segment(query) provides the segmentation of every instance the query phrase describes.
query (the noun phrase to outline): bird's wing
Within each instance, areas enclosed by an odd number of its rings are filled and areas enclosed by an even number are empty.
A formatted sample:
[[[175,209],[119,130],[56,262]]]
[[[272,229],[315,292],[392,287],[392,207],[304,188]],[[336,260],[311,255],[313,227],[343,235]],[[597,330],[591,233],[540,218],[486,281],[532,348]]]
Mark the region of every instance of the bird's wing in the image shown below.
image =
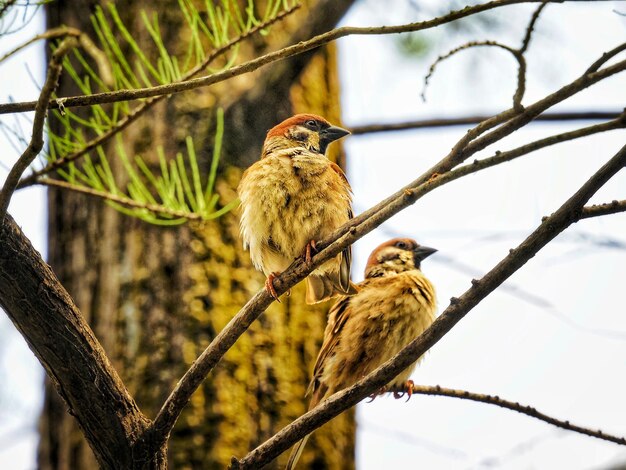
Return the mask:
[[[317,396],[318,400],[323,394],[317,393],[319,386],[319,379],[323,372],[326,361],[332,355],[334,350],[340,339],[340,333],[350,315],[350,310],[349,306],[351,298],[350,296],[344,296],[337,301],[329,311],[329,323],[326,329],[323,343],[316,361],[313,372],[313,378],[307,390],[306,395],[313,393],[313,401]]]
[[[342,252],[339,273],[339,285],[344,293],[355,293],[350,287],[350,278],[351,256],[351,246],[347,246]],[[331,167],[340,177],[343,181],[349,193],[351,193],[351,188],[344,172],[335,162],[331,162]],[[353,219],[353,213],[351,207],[348,207],[348,219]]]
[[[351,251],[351,245],[349,245],[341,252],[341,260],[339,270],[339,284],[342,289],[344,293],[353,293],[350,288],[350,278],[351,258],[352,260]],[[350,207],[348,210],[348,215],[349,219],[353,219],[353,213]]]
[[[350,190],[351,193],[351,188],[344,172],[340,167],[340,166],[333,162],[330,162],[330,166],[342,179]]]

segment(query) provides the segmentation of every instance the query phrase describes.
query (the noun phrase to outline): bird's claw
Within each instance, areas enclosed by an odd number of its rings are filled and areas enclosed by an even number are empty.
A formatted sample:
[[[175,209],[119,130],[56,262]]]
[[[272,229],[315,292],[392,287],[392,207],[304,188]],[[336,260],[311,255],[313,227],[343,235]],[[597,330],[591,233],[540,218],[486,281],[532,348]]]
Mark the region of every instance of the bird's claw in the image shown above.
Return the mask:
[[[312,258],[312,254],[315,254],[317,251],[316,242],[312,238],[307,244],[305,248],[305,260],[307,264],[310,263]]]
[[[371,403],[376,397],[386,393],[386,388],[387,387],[383,386],[376,392],[375,392],[367,397],[370,399],[365,403]]]
[[[274,287],[273,282],[274,280],[280,273],[271,272],[267,277],[265,283],[265,287],[269,294],[279,303],[281,303],[281,302],[277,293]]]
[[[408,402],[412,396],[413,392],[414,383],[413,380],[408,380],[404,385],[405,389],[401,392],[395,391],[393,393],[394,398],[397,399],[402,398],[405,394],[408,395],[406,402]]]

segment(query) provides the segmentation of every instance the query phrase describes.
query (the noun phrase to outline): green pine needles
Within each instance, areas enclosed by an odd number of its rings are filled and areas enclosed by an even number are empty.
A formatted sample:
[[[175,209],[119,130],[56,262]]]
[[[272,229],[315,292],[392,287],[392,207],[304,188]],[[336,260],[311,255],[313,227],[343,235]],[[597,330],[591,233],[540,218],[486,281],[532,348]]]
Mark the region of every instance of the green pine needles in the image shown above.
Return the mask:
[[[65,188],[98,197],[119,211],[153,224],[170,225],[180,224],[190,220],[210,220],[224,214],[238,204],[237,199],[220,206],[215,188],[224,130],[223,110],[216,108],[216,131],[210,168],[200,168],[191,136],[185,139],[186,149],[174,158],[167,156],[161,147],[150,150],[157,153],[151,159],[128,155],[123,145],[123,131],[167,95],[134,101],[122,101],[104,105],[93,105],[80,112],[62,108],[50,110],[54,124],[48,127],[48,147],[41,161],[42,166],[21,182],[21,187],[36,183]],[[206,74],[227,70],[236,63],[240,43],[255,34],[266,35],[270,25],[282,19],[297,8],[295,2],[283,0],[269,0],[261,18],[256,16],[253,1],[249,0],[243,9],[236,0],[206,1],[178,0],[185,24],[184,44],[177,44],[177,55],[170,53],[162,38],[157,14],[142,12],[141,20],[152,43],[149,53],[137,43],[124,24],[115,5],[110,2],[105,9],[99,8],[91,18],[96,35],[93,42],[80,33],[78,41],[80,45],[64,58],[63,70],[85,95],[111,91],[130,90],[174,83]],[[48,174],[55,174],[62,179],[49,179]],[[159,163],[151,166],[146,161]]]
[[[121,137],[116,135],[115,149],[125,171],[123,177],[129,181],[122,189],[101,146],[96,149],[97,159],[86,155],[80,167],[71,161],[66,169],[58,169],[58,173],[67,184],[52,184],[103,198],[109,205],[126,214],[139,218],[147,222],[160,225],[176,225],[191,220],[211,220],[229,211],[239,203],[236,199],[221,207],[217,207],[219,196],[214,192],[223,136],[223,112],[220,108],[217,113],[217,127],[210,170],[204,179],[198,164],[192,138],[186,137],[186,152],[177,154],[175,159],[167,159],[161,147],[157,148],[159,164],[158,171],[152,171],[140,155],[130,159],[124,149]]]

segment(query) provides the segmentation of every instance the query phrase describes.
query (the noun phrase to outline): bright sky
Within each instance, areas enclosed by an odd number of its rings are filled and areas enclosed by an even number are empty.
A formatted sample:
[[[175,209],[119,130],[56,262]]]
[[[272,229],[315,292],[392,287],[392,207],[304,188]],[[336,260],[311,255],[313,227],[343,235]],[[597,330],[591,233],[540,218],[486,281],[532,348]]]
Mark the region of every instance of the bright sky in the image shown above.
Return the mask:
[[[37,421],[43,396],[43,369],[3,311],[0,315],[0,468],[5,468],[9,463],[14,470],[36,469]],[[0,65],[0,100],[5,103],[9,98],[15,101],[36,100],[39,88],[44,81],[43,43],[39,43]],[[46,245],[45,190],[36,187],[14,193],[9,211],[37,249],[45,256]],[[13,48],[45,30],[45,18],[39,13],[24,29],[0,39],[0,56]],[[4,181],[10,167],[24,149],[17,151],[8,143],[5,134],[0,130],[0,181]],[[1,116],[0,121],[14,130],[17,124],[24,130],[23,135],[29,135],[32,115],[26,116]]]
[[[626,394],[626,319],[622,293],[626,274],[626,214],[584,221],[567,231],[519,271],[506,285],[476,308],[433,348],[412,378],[416,383],[446,386],[495,395],[537,407],[541,412],[582,425],[626,436],[626,415],[623,399]],[[541,217],[552,212],[625,143],[626,130],[552,147],[434,191],[357,243],[354,254],[357,281],[371,249],[391,236],[410,236],[441,251],[424,262],[423,269],[438,288],[440,311],[470,286],[470,280],[488,271],[539,224]],[[488,405],[452,399],[417,396],[407,404],[387,397],[358,407],[358,469],[363,470],[408,467],[435,469],[464,468],[558,468],[579,469],[604,468],[626,460],[626,448],[558,429],[540,421]],[[427,60],[411,60],[400,54],[392,38],[353,37],[340,40],[344,121],[347,125],[496,112],[509,107],[515,85],[516,63],[505,52],[480,49],[466,51],[441,64],[431,81],[427,104],[421,101],[422,80],[433,58],[470,39],[499,39],[517,47],[533,6],[502,8],[500,33],[494,34],[479,27],[464,36],[451,37],[442,32],[428,34],[432,49]],[[531,103],[571,81],[604,52],[625,41],[626,18],[613,13],[616,3],[548,5],[542,16],[528,54],[528,89],[524,103]],[[357,214],[411,181],[445,155],[467,129],[459,127],[450,129],[419,130],[355,137],[348,139],[348,173],[356,198]],[[561,105],[560,110],[622,109],[626,103],[626,78],[622,74]],[[428,16],[407,8],[390,9],[370,0],[355,7],[342,23],[348,25],[396,24]],[[494,150],[506,150],[543,137],[590,124],[578,122],[562,124],[536,124],[478,155],[491,156]],[[626,174],[623,170],[591,201],[603,202],[626,197]]]
[[[563,234],[471,313],[434,347],[413,378],[417,384],[433,384],[491,394],[534,406],[551,416],[626,436],[626,412],[622,401],[626,393],[626,323],[622,294],[626,272],[626,214],[583,221]],[[470,279],[486,272],[536,227],[541,217],[553,211],[624,144],[626,132],[622,130],[556,146],[446,186],[429,195],[355,244],[355,278],[360,281],[366,257],[379,242],[396,235],[410,236],[441,251],[424,262],[423,269],[438,288],[441,312],[448,304],[448,299],[467,290]],[[601,469],[626,460],[626,448],[558,429],[539,421],[488,405],[452,399],[415,396],[407,403],[384,397],[358,407],[358,469],[367,470],[396,467],[498,469],[566,468],[571,469]],[[431,50],[427,60],[403,57],[391,37],[351,37],[339,41],[344,119],[346,125],[499,111],[510,105],[516,70],[514,61],[502,51],[477,50],[464,52],[442,64],[431,81],[426,104],[419,99],[423,79],[432,58],[469,39],[499,39],[517,46],[532,8],[521,6],[501,10],[499,34],[483,30],[479,24],[464,37],[441,31],[428,34]],[[549,5],[539,22],[528,56],[528,90],[524,103],[531,103],[575,78],[603,52],[625,40],[626,18],[612,12],[625,4],[606,2]],[[355,193],[355,212],[359,213],[406,184],[446,154],[465,128],[411,131],[347,138],[349,161],[348,175]],[[0,461],[17,470],[35,468],[36,419],[41,402],[42,371],[35,358],[4,315],[0,318]],[[29,74],[43,81],[41,49],[34,47],[2,67],[2,99],[29,100],[37,96]],[[364,25],[401,23],[431,16],[412,8],[407,0],[393,0],[393,8],[368,0],[353,8],[343,24]],[[36,247],[44,252],[45,224],[43,190],[17,193],[9,209]],[[563,104],[560,109],[622,109],[626,103],[626,79],[623,73]],[[535,139],[589,124],[535,124],[481,155],[512,148]],[[626,175],[623,171],[592,199],[594,203],[626,198]],[[23,31],[0,44],[0,54],[44,28],[41,15]],[[10,165],[16,158],[0,132],[1,164]]]

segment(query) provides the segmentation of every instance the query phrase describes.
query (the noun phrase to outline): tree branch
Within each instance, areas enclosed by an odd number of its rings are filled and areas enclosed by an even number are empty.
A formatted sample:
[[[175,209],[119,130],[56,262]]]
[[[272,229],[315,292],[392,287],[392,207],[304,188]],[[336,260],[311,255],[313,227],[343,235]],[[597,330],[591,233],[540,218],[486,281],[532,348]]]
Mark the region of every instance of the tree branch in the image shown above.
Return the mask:
[[[352,135],[361,135],[371,133],[397,131],[427,128],[448,127],[452,126],[477,124],[489,118],[491,116],[481,115],[452,118],[435,118],[403,122],[399,123],[379,124],[368,124],[349,126],[348,127]],[[551,122],[585,120],[598,120],[613,119],[623,114],[622,111],[578,111],[574,112],[566,112],[544,113],[537,116],[533,121],[542,121]]]
[[[252,451],[241,460],[233,459],[232,468],[259,468],[269,463],[297,441],[369,395],[380,389],[434,345],[447,333],[474,307],[528,261],[543,247],[569,226],[580,219],[583,206],[599,188],[603,186],[611,177],[626,165],[626,145],[603,166],[571,197],[552,215],[544,219],[537,229],[481,279],[472,281],[472,286],[459,298],[450,298],[450,304],[428,329],[391,359],[351,387],[333,395],[280,431],[273,437]]]
[[[626,438],[612,435],[599,430],[592,430],[592,429],[571,424],[570,422],[556,419],[536,410],[534,407],[503,399],[497,396],[476,393],[463,390],[445,388],[438,385],[434,386],[418,385],[411,385],[411,393],[416,394],[436,396],[443,396],[474,401],[494,405],[520,413],[548,423],[560,428],[623,445],[626,445]],[[405,388],[387,390],[391,392],[399,393],[406,392]]]
[[[51,29],[41,34],[35,36],[29,40],[23,43],[1,56],[0,57],[0,63],[1,63],[22,50],[32,44],[43,39],[49,40],[50,39],[63,38],[69,36],[79,37],[80,31],[74,28],[62,27]]]
[[[584,207],[581,214],[581,219],[590,218],[592,217],[608,215],[626,211],[626,200],[613,200],[612,202]]]
[[[524,55],[530,43],[535,24],[544,8],[548,2],[544,1],[535,11],[532,16],[526,29],[525,35],[520,48],[514,48],[493,40],[477,41],[472,41],[455,48],[450,51],[446,54],[437,58],[430,68],[424,79],[424,85],[421,97],[425,102],[425,93],[430,79],[439,63],[449,58],[459,52],[474,47],[497,47],[509,52],[515,59],[518,63],[518,69],[517,86],[513,98],[513,109],[517,111],[522,111],[522,106],[521,102],[525,92],[526,75],[527,65]]]
[[[518,63],[518,80],[516,89],[513,100],[513,108],[518,109],[521,105],[521,100],[525,91],[525,84],[526,62],[524,56],[519,50],[493,40],[486,40],[482,41],[471,41],[466,43],[451,50],[443,56],[439,56],[433,63],[424,79],[424,83],[423,90],[421,94],[422,100],[426,101],[425,93],[430,79],[434,73],[438,64],[461,51],[477,47],[494,47],[502,49],[510,53]]]
[[[605,53],[595,62],[586,70],[586,73],[592,73],[596,71],[604,64],[609,60],[618,54],[626,49],[626,43],[624,43]]]
[[[110,92],[54,99],[49,105],[50,108],[84,106],[122,101],[126,101],[180,92],[210,85],[244,74],[254,71],[268,64],[305,52],[341,38],[352,35],[381,35],[420,31],[428,29],[479,13],[501,7],[515,4],[528,3],[538,3],[544,0],[494,0],[487,3],[464,8],[434,19],[425,21],[395,26],[369,27],[341,27],[307,40],[251,60],[227,70],[203,77],[175,83],[146,88],[132,90],[126,89]],[[0,114],[25,112],[33,110],[36,102],[21,102],[0,104]],[[551,2],[575,1],[573,0],[552,0]]]
[[[132,461],[131,447],[133,440],[142,434],[148,423],[124,385],[86,321],[51,269],[32,246],[8,213],[0,227],[0,304],[46,370],[47,374],[77,421],[103,469],[135,468],[136,463]]]
[[[475,160],[471,163],[458,167],[431,180],[428,185],[416,188],[416,191],[422,196],[436,188],[459,178],[502,163],[508,162],[519,157],[543,148],[560,143],[607,131],[626,128],[626,112],[619,117],[611,121],[547,137],[504,152],[497,151],[493,156],[479,160]]]
[[[522,55],[526,52],[529,46],[536,23],[543,9],[547,6],[548,2],[543,2],[535,11],[532,16],[530,21],[526,29],[525,37],[523,39],[521,47],[520,46],[519,51]]]
[[[0,223],[1,225],[7,211],[12,195],[16,188],[20,178],[23,173],[38,155],[43,146],[43,130],[49,101],[57,86],[60,75],[62,71],[62,62],[64,57],[71,49],[77,45],[76,39],[71,37],[66,37],[54,52],[48,65],[47,77],[37,102],[33,124],[32,136],[29,145],[12,168],[7,177],[0,194]]]

